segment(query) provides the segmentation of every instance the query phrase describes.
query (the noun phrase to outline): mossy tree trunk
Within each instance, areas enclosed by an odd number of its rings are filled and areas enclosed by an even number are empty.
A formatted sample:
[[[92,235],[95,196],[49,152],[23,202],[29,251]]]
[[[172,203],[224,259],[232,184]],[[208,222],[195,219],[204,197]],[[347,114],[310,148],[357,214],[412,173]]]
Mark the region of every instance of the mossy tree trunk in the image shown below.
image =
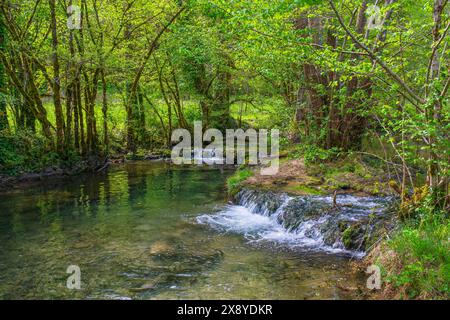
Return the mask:
[[[52,55],[53,75],[52,84],[54,105],[56,121],[57,147],[58,152],[60,153],[64,152],[64,121],[61,100],[60,68],[58,52],[58,34],[57,30],[56,7],[56,0],[49,0],[51,19],[52,47],[53,52]]]
[[[6,104],[6,92],[1,91],[0,94],[0,131],[9,128],[8,122]],[[3,22],[3,15],[0,15],[0,49],[3,54],[5,50],[6,38],[6,30],[5,26]],[[6,74],[4,64],[0,62],[0,86],[1,90],[6,90]]]

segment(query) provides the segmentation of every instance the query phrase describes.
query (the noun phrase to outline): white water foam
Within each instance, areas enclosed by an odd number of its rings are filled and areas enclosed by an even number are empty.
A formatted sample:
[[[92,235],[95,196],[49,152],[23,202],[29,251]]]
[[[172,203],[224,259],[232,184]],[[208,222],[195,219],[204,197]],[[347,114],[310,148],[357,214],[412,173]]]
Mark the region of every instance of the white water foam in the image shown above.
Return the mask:
[[[239,205],[229,205],[219,212],[215,214],[207,214],[197,217],[197,222],[208,226],[221,232],[227,232],[241,234],[250,242],[256,243],[263,242],[268,242],[288,247],[294,249],[302,249],[310,251],[321,251],[333,253],[341,253],[359,257],[363,255],[362,253],[349,251],[337,246],[327,246],[324,242],[319,227],[326,222],[329,216],[323,216],[316,220],[308,220],[300,224],[298,228],[294,231],[290,231],[283,227],[277,220],[279,213],[281,213],[284,205],[278,209],[276,213],[270,216],[254,213],[249,208]]]
[[[218,155],[217,157],[217,153],[216,149],[203,149],[199,150],[193,150],[192,154],[194,162],[199,160],[206,164],[221,164],[225,161],[224,160],[223,156],[219,157]]]
[[[346,250],[341,240],[337,239],[333,244],[325,243],[324,231],[329,229],[329,224],[334,225],[340,221],[361,221],[370,214],[382,214],[386,207],[387,199],[368,197],[357,197],[349,195],[342,195],[337,198],[337,203],[340,208],[338,212],[332,211],[317,217],[309,217],[290,230],[283,225],[285,210],[292,200],[299,199],[283,194],[279,195],[268,193],[266,195],[249,190],[242,190],[238,196],[238,205],[228,205],[222,210],[215,214],[207,214],[197,217],[197,222],[206,225],[221,232],[228,232],[241,234],[251,242],[268,242],[293,248],[311,251],[321,251],[344,254],[359,258],[364,256],[365,252]],[[332,205],[333,197],[309,196],[308,200]]]

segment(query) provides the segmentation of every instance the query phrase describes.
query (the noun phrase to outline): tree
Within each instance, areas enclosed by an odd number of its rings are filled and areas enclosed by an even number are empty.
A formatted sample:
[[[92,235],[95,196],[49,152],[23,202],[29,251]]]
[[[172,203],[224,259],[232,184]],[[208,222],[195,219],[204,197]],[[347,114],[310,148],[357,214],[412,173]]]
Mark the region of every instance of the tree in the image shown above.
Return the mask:
[[[60,153],[64,153],[64,121],[62,109],[61,99],[60,72],[60,68],[58,52],[58,35],[57,26],[56,9],[56,5],[55,0],[49,0],[51,19],[52,47],[53,80],[52,82],[54,106],[56,118],[56,122],[57,148]]]
[[[5,69],[3,63],[0,66],[0,89],[2,90],[0,93],[0,131],[9,128],[8,121],[6,105],[6,76]],[[3,19],[3,13],[0,17],[0,50],[4,55],[6,44],[6,29],[4,25]]]

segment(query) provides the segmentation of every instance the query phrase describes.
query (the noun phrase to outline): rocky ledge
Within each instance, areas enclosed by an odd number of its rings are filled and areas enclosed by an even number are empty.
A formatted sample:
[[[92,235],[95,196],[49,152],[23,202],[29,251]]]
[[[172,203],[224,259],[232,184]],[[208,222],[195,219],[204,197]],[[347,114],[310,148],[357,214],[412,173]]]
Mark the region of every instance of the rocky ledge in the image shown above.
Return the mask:
[[[322,248],[340,249],[353,252],[364,253],[368,251],[374,243],[395,226],[395,217],[393,207],[396,200],[392,197],[360,197],[346,194],[334,196],[293,196],[286,193],[280,193],[250,189],[243,189],[234,196],[234,202],[249,209],[253,213],[268,216],[274,219],[289,232],[300,234],[306,238],[310,238],[315,243],[319,243]]]

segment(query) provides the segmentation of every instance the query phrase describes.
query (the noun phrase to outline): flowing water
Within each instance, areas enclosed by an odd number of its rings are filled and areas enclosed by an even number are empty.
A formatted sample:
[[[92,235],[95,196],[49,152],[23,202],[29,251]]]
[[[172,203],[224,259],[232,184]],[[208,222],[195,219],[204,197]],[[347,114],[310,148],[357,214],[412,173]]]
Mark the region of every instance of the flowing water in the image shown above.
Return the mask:
[[[290,196],[286,194],[260,190],[243,189],[235,197],[236,204],[227,205],[217,213],[201,215],[197,219],[198,223],[206,224],[219,231],[239,233],[253,243],[269,242],[286,246],[293,249],[310,252],[315,251],[346,255],[356,258],[362,258],[365,254],[366,241],[375,238],[377,229],[388,224],[390,215],[388,208],[393,199],[389,197],[357,197],[350,195],[341,195],[336,198],[336,205],[332,196]],[[353,231],[344,242],[344,233],[347,228]]]
[[[80,177],[76,179],[48,182],[0,194],[0,299],[271,299],[333,299],[356,298],[350,291],[339,290],[342,283],[346,287],[354,287],[362,280],[348,274],[348,256],[337,252],[316,251],[299,248],[290,241],[279,241],[294,236],[285,230],[276,226],[267,216],[253,214],[247,207],[227,205],[225,180],[233,172],[216,168],[176,167],[157,162],[135,162],[112,168],[107,174]],[[69,276],[66,272],[69,265],[78,265],[81,271],[81,290],[70,290],[65,286]]]

